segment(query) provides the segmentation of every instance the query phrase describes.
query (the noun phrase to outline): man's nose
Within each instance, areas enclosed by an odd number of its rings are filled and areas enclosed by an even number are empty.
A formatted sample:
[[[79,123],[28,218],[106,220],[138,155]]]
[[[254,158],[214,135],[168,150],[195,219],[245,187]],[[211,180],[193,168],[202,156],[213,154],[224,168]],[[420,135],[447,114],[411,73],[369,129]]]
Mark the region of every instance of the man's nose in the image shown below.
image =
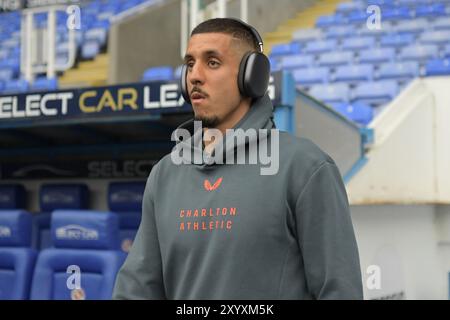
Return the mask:
[[[195,85],[196,84],[203,84],[204,82],[204,71],[199,63],[195,63],[197,64],[193,65],[188,73],[188,80],[191,84]]]

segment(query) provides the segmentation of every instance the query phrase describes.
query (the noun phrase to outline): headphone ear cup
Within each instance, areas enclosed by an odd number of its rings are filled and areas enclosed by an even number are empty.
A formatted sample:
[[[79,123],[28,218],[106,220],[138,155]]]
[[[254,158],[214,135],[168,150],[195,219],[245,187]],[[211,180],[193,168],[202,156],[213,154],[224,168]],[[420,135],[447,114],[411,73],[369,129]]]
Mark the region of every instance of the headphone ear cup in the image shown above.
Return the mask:
[[[244,82],[246,69],[247,67],[247,63],[248,59],[252,53],[253,52],[247,52],[242,58],[240,63],[238,75],[238,87],[241,94],[241,95],[246,97],[248,96],[246,91]]]
[[[262,97],[267,92],[270,75],[270,64],[268,58],[263,53],[255,52],[246,53],[241,61],[238,78],[238,83],[239,89],[242,95],[247,97],[256,98]]]
[[[253,52],[248,58],[246,65],[246,69],[244,75],[244,85],[247,95],[252,98],[258,98],[264,96],[267,91],[269,82],[270,74],[270,64],[268,58],[262,53],[257,52]]]
[[[180,80],[180,85],[181,93],[186,103],[190,104],[190,96],[188,91],[187,80],[187,76],[188,66],[185,64],[182,65]]]

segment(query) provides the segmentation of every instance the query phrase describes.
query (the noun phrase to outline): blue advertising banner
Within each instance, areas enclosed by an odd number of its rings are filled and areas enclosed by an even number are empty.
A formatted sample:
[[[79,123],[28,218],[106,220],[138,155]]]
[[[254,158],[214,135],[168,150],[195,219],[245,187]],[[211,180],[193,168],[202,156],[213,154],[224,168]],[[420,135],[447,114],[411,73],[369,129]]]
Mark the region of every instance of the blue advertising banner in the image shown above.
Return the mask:
[[[0,128],[9,128],[50,125],[65,125],[110,120],[124,120],[134,121],[140,118],[145,119],[171,113],[187,113],[192,111],[192,107],[184,101],[180,92],[178,82],[143,82],[120,85],[69,90],[50,91],[11,95],[0,95]],[[276,74],[272,76],[268,91],[275,105],[280,103],[281,76]]]

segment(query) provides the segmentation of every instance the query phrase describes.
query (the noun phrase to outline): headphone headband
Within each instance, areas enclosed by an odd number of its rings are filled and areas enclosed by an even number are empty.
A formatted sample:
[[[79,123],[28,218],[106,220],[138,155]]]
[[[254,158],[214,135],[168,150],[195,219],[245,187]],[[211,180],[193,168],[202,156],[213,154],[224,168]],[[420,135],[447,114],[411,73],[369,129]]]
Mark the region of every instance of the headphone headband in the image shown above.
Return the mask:
[[[263,47],[263,42],[262,38],[258,32],[254,27],[239,19],[235,18],[228,18],[230,19],[240,23],[242,25],[249,31],[251,32],[254,37],[257,41],[261,53],[263,53],[264,52]]]

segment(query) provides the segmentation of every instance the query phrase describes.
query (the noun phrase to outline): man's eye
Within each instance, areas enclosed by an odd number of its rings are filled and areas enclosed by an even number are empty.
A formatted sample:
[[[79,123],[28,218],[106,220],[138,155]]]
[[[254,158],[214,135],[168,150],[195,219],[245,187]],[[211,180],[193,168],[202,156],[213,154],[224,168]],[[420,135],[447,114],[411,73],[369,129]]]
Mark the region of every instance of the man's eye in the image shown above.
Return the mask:
[[[211,67],[215,68],[219,66],[219,63],[216,61],[212,60],[208,62],[208,65]]]

